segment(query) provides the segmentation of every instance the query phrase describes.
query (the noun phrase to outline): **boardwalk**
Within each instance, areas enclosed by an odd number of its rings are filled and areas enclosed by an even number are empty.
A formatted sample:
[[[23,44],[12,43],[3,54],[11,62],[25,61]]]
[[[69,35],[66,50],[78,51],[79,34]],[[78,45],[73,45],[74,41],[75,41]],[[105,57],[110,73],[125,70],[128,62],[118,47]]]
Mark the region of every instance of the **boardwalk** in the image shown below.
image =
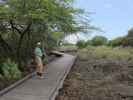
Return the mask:
[[[0,97],[0,100],[54,100],[58,90],[62,85],[65,78],[72,66],[74,62],[76,57],[70,55],[64,54],[63,57],[60,58],[47,65],[47,69],[45,71],[44,76],[45,74],[45,79],[39,80],[41,79],[36,78],[36,76],[35,76],[16,88],[4,95],[5,96]]]

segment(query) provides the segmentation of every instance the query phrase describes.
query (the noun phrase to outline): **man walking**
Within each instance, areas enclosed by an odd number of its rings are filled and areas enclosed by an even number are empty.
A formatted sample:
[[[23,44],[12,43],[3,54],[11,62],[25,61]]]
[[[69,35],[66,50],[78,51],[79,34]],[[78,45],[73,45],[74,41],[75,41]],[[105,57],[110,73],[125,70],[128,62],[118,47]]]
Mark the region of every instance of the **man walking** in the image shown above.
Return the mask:
[[[42,58],[43,54],[41,48],[41,42],[38,42],[36,47],[35,48],[34,52],[35,56],[36,67],[37,75],[40,76],[38,77],[42,79],[43,78],[44,78],[43,74],[44,68],[42,61]]]

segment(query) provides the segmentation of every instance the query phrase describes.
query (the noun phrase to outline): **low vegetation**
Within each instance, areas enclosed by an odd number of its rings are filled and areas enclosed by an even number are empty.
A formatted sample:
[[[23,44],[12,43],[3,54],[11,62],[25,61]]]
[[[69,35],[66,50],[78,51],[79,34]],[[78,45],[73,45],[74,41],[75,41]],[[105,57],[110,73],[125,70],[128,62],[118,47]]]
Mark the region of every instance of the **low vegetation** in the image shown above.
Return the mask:
[[[2,78],[8,81],[12,80],[16,80],[21,78],[22,75],[20,70],[19,69],[17,64],[13,62],[9,59],[4,63],[2,64],[1,69],[2,73],[1,71],[2,75],[1,73],[1,78]]]
[[[133,48],[126,48],[118,47],[114,48],[105,46],[99,47],[89,46],[83,49],[79,49],[78,54],[78,58],[70,73],[65,81],[63,88],[63,89],[60,90],[59,95],[56,99],[57,100],[132,100],[133,98],[133,73],[132,75],[133,67],[133,57],[132,52],[133,54]]]
[[[133,59],[133,54],[132,56],[133,50],[133,49],[129,47],[130,48],[126,48],[118,47],[114,48],[105,46],[98,47],[88,46],[89,47],[79,50],[79,54],[81,58],[84,58],[84,56],[86,60],[88,57],[94,57],[96,59],[100,59],[104,58],[105,59],[120,60],[129,61],[127,60]]]
[[[21,71],[20,70],[18,66],[19,65],[9,59],[8,60],[0,65],[0,90],[13,83],[21,78],[23,77],[21,76],[23,76]]]

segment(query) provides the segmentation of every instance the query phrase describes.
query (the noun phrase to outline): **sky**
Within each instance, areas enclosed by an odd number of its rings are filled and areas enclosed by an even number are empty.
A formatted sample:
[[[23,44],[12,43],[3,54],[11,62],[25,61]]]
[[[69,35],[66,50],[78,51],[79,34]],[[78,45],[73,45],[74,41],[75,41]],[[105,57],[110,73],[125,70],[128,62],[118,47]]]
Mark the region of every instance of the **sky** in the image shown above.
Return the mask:
[[[74,6],[85,10],[87,12],[92,12],[92,15],[91,13],[90,17],[92,21],[92,25],[96,26],[104,30],[104,33],[96,32],[91,35],[91,36],[85,37],[82,35],[78,35],[83,39],[84,39],[92,37],[96,35],[101,35],[105,36],[109,39],[113,39],[117,37],[126,35],[128,30],[133,27],[133,12],[132,14],[133,8],[133,0],[76,0],[74,4]],[[72,36],[73,37],[68,37],[69,39],[70,40],[74,42],[76,41],[76,37]]]

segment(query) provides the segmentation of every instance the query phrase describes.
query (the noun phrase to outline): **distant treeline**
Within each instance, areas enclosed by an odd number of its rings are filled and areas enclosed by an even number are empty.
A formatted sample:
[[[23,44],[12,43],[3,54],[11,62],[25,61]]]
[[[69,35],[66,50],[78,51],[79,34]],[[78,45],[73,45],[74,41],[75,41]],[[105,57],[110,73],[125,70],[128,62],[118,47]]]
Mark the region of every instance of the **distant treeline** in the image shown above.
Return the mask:
[[[79,40],[76,45],[80,48],[84,48],[89,45],[96,46],[103,46],[104,45],[114,47],[120,46],[125,47],[129,46],[133,47],[133,28],[129,30],[127,35],[123,37],[118,37],[112,40],[108,40],[106,37],[102,36],[96,36],[90,40],[86,41],[82,40]]]

